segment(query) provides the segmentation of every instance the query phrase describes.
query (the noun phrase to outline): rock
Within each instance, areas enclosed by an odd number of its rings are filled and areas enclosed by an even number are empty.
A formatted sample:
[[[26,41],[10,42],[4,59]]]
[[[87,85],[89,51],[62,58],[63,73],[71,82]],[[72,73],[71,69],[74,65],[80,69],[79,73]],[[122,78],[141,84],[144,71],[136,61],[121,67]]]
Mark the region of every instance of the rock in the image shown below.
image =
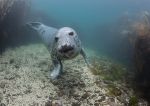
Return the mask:
[[[6,81],[1,81],[0,84],[0,88],[4,88],[7,83]]]
[[[54,100],[52,101],[50,100],[46,102],[45,105],[46,106],[63,106],[61,101],[59,100]]]
[[[4,94],[0,93],[0,103],[3,99],[3,95]]]
[[[98,103],[94,103],[94,106],[100,106],[100,104]]]
[[[32,86],[27,86],[24,92],[26,94],[32,93]]]
[[[75,98],[73,99],[80,100],[80,95],[78,94],[73,94],[72,96]]]
[[[14,67],[18,69],[20,66],[17,64],[13,65],[16,66]]]
[[[114,96],[120,96],[122,93],[120,89],[114,85],[113,86],[112,84],[108,86],[109,91],[109,95]]]
[[[61,97],[64,95],[64,91],[62,90],[61,90],[57,92],[58,96]]]
[[[0,103],[0,106],[7,106],[3,103]]]
[[[72,106],[79,106],[82,105],[78,102],[74,102],[73,101]]]
[[[112,98],[109,98],[110,103],[111,102],[115,102],[115,99],[111,97]]]
[[[4,77],[4,79],[11,80],[13,80],[17,78],[20,78],[20,75],[17,73],[10,73]]]
[[[10,59],[9,63],[12,64],[15,62],[13,58],[11,59]]]
[[[36,95],[37,98],[41,98],[41,96],[40,95]]]
[[[45,106],[52,106],[52,101],[47,101],[45,104]]]
[[[85,92],[82,96],[81,98],[83,99],[87,99],[91,94],[89,92]]]
[[[49,63],[46,61],[40,61],[39,66],[39,67],[47,65]]]
[[[53,101],[52,104],[52,106],[63,106],[61,101],[57,100],[58,101]]]
[[[1,66],[0,68],[0,72],[3,72],[4,70]]]
[[[101,98],[95,101],[96,102],[101,102],[105,100],[106,98],[107,97],[103,96]]]

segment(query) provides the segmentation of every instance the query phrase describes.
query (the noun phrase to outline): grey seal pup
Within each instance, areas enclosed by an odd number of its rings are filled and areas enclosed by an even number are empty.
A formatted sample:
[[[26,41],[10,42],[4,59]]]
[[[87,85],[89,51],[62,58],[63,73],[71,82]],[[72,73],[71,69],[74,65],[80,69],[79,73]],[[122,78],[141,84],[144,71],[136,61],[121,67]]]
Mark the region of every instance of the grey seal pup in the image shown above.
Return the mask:
[[[38,34],[45,44],[47,48],[50,53],[53,65],[53,69],[50,75],[51,78],[54,79],[58,78],[58,77],[63,71],[63,69],[62,60],[66,60],[71,59],[75,57],[80,54],[82,55],[84,59],[88,66],[89,66],[87,59],[87,57],[83,48],[81,44],[81,42],[75,30],[69,27],[63,27],[59,29],[58,29],[51,27],[45,25],[39,22],[29,22],[31,23],[27,23],[27,26],[35,30]]]

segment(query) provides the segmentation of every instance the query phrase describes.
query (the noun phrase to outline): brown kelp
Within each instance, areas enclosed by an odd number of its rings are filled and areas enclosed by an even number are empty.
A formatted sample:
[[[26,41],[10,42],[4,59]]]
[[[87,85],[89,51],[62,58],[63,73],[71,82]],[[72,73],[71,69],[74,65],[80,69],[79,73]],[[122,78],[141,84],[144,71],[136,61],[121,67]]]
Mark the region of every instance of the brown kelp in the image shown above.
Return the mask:
[[[9,12],[11,9],[11,8],[13,5],[17,0],[0,0],[0,21],[2,21]]]
[[[3,48],[7,45],[13,45],[13,42],[18,41],[19,41],[20,36],[19,32],[18,34],[20,28],[24,22],[24,20],[26,16],[27,10],[29,6],[29,0],[0,0],[0,44],[1,50],[0,50],[1,52]]]
[[[141,16],[140,20],[137,20],[134,24],[133,22],[133,26],[132,30],[134,35],[136,35],[136,37],[134,45],[135,62],[136,70],[137,70],[136,73],[137,74],[136,79],[137,79],[136,81],[136,85],[137,83],[138,87],[142,92],[143,96],[147,97],[148,98],[150,97],[149,92],[150,92],[149,87],[150,89],[150,75],[149,77],[150,73],[150,13],[146,11],[145,11],[139,16]]]

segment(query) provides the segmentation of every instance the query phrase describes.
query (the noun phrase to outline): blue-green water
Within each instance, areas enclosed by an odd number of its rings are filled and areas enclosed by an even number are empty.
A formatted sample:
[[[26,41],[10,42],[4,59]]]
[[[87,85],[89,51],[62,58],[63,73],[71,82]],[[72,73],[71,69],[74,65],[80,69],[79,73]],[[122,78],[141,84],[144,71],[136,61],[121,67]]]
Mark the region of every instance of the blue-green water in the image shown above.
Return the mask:
[[[52,106],[58,105],[61,106],[101,106],[105,105],[116,106],[149,106],[148,101],[150,102],[150,59],[150,6],[150,0],[30,0],[19,0],[11,6],[6,6],[6,8],[2,8],[0,12],[0,89],[0,106]],[[38,36],[38,32],[32,29],[36,28],[40,24],[34,23],[28,23],[33,21],[38,21],[46,25],[58,28],[65,27],[71,27],[76,30],[82,42],[85,52],[88,56],[89,65],[85,64],[84,57],[86,57],[82,51],[83,55],[61,63],[60,57],[56,54],[57,50],[64,53],[68,52],[70,54],[74,48],[69,45],[66,49],[66,45],[62,46],[64,49],[60,50],[54,46],[54,51],[50,54]],[[52,79],[54,70],[61,72],[55,80]],[[42,31],[38,29],[42,36],[45,31],[46,39],[50,33],[46,30]],[[1,15],[7,8],[10,9],[8,13]],[[55,40],[57,45],[58,38],[55,35]],[[70,35],[74,35],[72,31],[67,34]],[[49,28],[51,30],[55,33],[56,30]],[[29,25],[36,25],[33,28]],[[6,5],[10,3],[6,1]],[[63,36],[62,38],[67,38]]]
[[[122,19],[120,18],[124,15],[127,14],[131,16],[146,10],[146,11],[150,10],[149,6],[150,2],[149,0],[32,0],[32,10],[35,10],[40,12],[46,15],[50,18],[46,21],[41,19],[38,21],[42,21],[46,24],[59,28],[64,26],[68,26],[74,28],[78,33],[82,41],[83,45],[87,48],[91,48],[97,51],[102,54],[108,55],[112,57],[116,58],[122,61],[128,61],[132,54],[130,50],[131,49],[128,44],[124,44],[123,39],[119,39],[123,37],[121,37],[115,33],[118,30],[113,28],[117,26],[117,22]]]

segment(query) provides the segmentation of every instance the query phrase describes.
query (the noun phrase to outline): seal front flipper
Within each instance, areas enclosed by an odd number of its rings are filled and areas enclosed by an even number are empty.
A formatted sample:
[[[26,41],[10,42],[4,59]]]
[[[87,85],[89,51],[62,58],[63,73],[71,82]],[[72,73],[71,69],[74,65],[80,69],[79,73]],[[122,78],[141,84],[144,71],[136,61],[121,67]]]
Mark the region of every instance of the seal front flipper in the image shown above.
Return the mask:
[[[86,64],[87,64],[88,67],[90,67],[90,65],[88,61],[87,56],[84,49],[82,47],[80,53],[82,55],[84,59]]]
[[[59,76],[62,72],[62,68],[63,68],[61,61],[57,59],[54,59],[52,60],[53,64],[53,69],[50,75],[51,79],[55,79],[59,77]]]

